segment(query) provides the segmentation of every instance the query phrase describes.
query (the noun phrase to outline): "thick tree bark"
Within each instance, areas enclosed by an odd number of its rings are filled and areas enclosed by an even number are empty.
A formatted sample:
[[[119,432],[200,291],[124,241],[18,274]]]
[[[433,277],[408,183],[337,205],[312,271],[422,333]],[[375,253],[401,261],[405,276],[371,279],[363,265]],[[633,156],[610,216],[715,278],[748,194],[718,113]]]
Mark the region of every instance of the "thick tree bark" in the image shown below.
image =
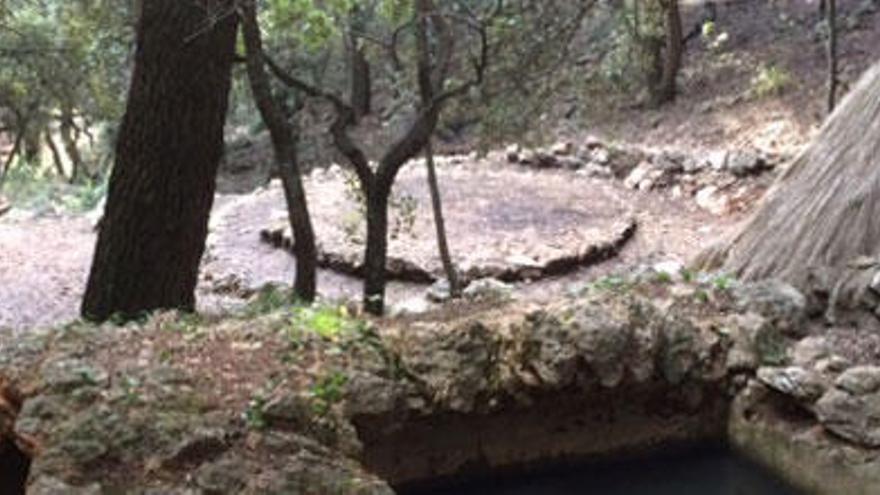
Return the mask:
[[[778,278],[805,289],[830,290],[848,282],[852,270],[865,263],[859,259],[874,259],[875,267],[880,253],[880,114],[880,63],[873,66],[841,103],[823,127],[819,135],[778,180],[754,216],[730,243],[704,253],[697,263],[708,269],[719,267],[744,279]]]
[[[317,252],[315,238],[298,163],[296,138],[293,127],[289,124],[272,92],[265,66],[263,49],[255,4],[248,2],[241,5],[243,34],[247,53],[247,70],[251,88],[257,107],[270,133],[274,151],[283,184],[289,219],[295,242],[296,271],[294,290],[296,297],[308,303],[316,298],[316,278]]]
[[[442,200],[437,177],[432,144],[429,140],[425,147],[425,151],[428,181],[429,188],[432,202],[432,208],[435,224],[439,254],[449,286],[451,297],[455,298],[459,296],[461,291],[458,275],[451,256],[446,231],[442,205]]]
[[[104,321],[112,316],[135,317],[147,311],[174,308],[189,311],[194,309],[198,270],[208,231],[208,219],[214,198],[215,178],[223,146],[223,129],[228,103],[238,16],[231,15],[232,1],[214,1],[144,0],[140,15],[134,71],[125,115],[120,130],[106,208],[82,307],[83,317]]]

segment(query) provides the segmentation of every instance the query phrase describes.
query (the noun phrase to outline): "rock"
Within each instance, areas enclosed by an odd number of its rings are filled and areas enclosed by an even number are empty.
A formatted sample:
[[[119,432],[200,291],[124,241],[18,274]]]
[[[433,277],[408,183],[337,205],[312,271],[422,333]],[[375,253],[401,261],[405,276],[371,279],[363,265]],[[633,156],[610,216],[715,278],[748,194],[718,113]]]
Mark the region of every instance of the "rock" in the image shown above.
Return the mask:
[[[715,215],[725,215],[730,209],[730,199],[727,195],[723,194],[717,186],[713,185],[709,185],[699,190],[695,197],[696,204],[701,208]]]
[[[829,431],[847,440],[869,448],[880,448],[880,367],[854,367],[841,375],[835,383],[835,388],[829,391],[816,403],[815,410],[819,422]]]
[[[588,149],[591,150],[604,147],[604,142],[598,137],[594,135],[588,135],[583,142],[583,146]]]
[[[514,144],[507,147],[506,152],[506,158],[509,163],[515,164],[519,164],[521,161],[521,153],[522,151],[519,145]]]
[[[582,160],[576,157],[572,156],[562,156],[557,159],[558,166],[567,170],[577,171],[585,167],[586,163]]]
[[[876,294],[880,295],[880,271],[877,271],[873,277],[871,281],[869,286],[870,290]]]
[[[68,484],[57,478],[48,476],[40,476],[29,484],[27,492],[30,495],[100,495],[104,492],[99,484],[95,483],[89,484],[85,486],[75,486]]]
[[[651,161],[653,165],[653,167],[670,175],[681,174],[684,170],[683,164],[686,158],[682,153],[668,151],[664,151],[653,157]]]
[[[561,141],[554,144],[550,149],[550,153],[556,156],[570,156],[574,151],[574,145],[570,142],[565,141]]]
[[[834,385],[840,389],[855,395],[864,395],[874,393],[880,390],[880,367],[876,366],[858,366],[850,369],[838,377]]]
[[[228,448],[225,430],[218,428],[198,428],[194,431],[186,435],[162,461],[163,467],[172,468],[190,465],[198,465],[206,461],[220,456]]]
[[[303,394],[286,391],[281,386],[279,392],[268,400],[262,409],[262,415],[268,426],[283,429],[298,431],[306,430],[311,423],[314,415],[313,404],[310,397]]]
[[[709,153],[708,158],[708,163],[712,169],[718,171],[722,171],[726,169],[728,158],[728,150],[716,150]]]
[[[41,368],[41,376],[48,389],[58,393],[70,392],[81,387],[103,385],[107,382],[109,375],[104,369],[87,362],[77,359],[64,357],[64,358],[46,361]]]
[[[774,342],[772,337],[774,331],[765,318],[754,313],[746,313],[744,314],[734,314],[729,317],[726,327],[731,343],[725,365],[730,372],[734,373],[746,371],[753,371],[765,361],[764,355],[767,351],[765,348],[774,346],[767,344]]]
[[[828,357],[831,353],[831,347],[824,337],[815,336],[805,338],[797,342],[788,352],[792,365],[808,368],[812,368],[821,360]]]
[[[757,152],[746,150],[738,150],[729,153],[726,162],[725,169],[737,177],[745,177],[759,173],[766,168],[766,162]]]
[[[651,163],[647,161],[643,161],[628,175],[624,181],[624,185],[629,188],[646,191],[653,189],[657,186],[659,180],[663,175],[663,171],[655,169]]]
[[[613,171],[608,167],[600,165],[596,163],[587,163],[580,169],[576,173],[583,176],[602,179],[610,179],[614,177]]]
[[[561,168],[561,164],[559,158],[551,153],[539,150],[532,150],[523,154],[519,162],[522,165],[539,169]]]
[[[480,322],[464,322],[453,328],[435,325],[419,325],[409,329],[401,346],[406,350],[402,354],[403,365],[423,384],[423,393],[429,393],[432,404],[455,412],[474,412],[484,405],[479,400],[487,397],[493,386],[498,349],[497,337],[490,328]]]
[[[611,160],[611,154],[607,149],[603,148],[595,148],[590,151],[589,157],[590,161],[600,165],[608,165]]]
[[[707,160],[693,156],[686,156],[682,163],[683,172],[689,174],[693,174],[701,171],[710,166]]]
[[[831,356],[826,358],[823,358],[816,362],[815,366],[815,370],[820,373],[827,375],[838,375],[853,365],[847,358],[835,355]]]
[[[513,299],[513,286],[492,278],[486,278],[473,281],[464,289],[462,295],[467,299],[473,301],[492,301],[501,302]]]
[[[727,168],[727,158],[729,154],[727,150],[717,150],[710,152],[708,157],[709,165],[712,169],[721,172]]]
[[[398,382],[379,377],[368,373],[356,373],[350,379],[346,390],[345,413],[347,417],[368,416],[379,416],[385,414],[393,414],[405,394],[405,390]]]
[[[505,260],[505,262],[515,267],[520,268],[541,268],[542,265],[536,260],[532,257],[527,255],[521,254],[508,256]]]
[[[232,457],[227,457],[220,460],[202,465],[195,474],[195,482],[204,491],[205,495],[221,495],[240,492],[246,485],[249,477],[248,470],[243,460]]]
[[[783,334],[793,336],[803,336],[806,330],[806,317],[807,301],[804,295],[791,285],[780,281],[771,279],[739,285],[734,288],[734,295],[738,309],[745,311],[753,311],[765,317]]]
[[[393,317],[398,317],[408,315],[416,315],[426,313],[432,309],[431,302],[424,297],[412,297],[394,304],[389,309],[389,314]]]
[[[761,367],[757,373],[758,379],[765,385],[778,392],[791,397],[801,403],[811,404],[820,398],[826,390],[827,385],[819,373],[809,371],[799,367],[788,367],[784,368],[774,367]]]
[[[654,264],[652,268],[655,273],[659,274],[663,274],[667,276],[672,280],[680,280],[685,267],[682,263],[676,260],[669,260]]]
[[[426,296],[429,301],[436,303],[441,303],[447,301],[451,298],[451,289],[448,280],[444,278],[445,279],[440,279],[433,283],[426,291]]]

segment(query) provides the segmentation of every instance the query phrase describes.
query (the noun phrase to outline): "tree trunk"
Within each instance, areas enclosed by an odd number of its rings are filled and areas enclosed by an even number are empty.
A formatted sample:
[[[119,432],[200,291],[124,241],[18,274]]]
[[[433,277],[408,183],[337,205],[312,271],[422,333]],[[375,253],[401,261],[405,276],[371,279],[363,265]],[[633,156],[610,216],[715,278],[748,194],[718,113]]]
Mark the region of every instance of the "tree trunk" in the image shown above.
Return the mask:
[[[247,55],[247,70],[252,92],[262,118],[269,130],[284,189],[289,219],[294,238],[294,252],[296,259],[296,273],[294,285],[294,292],[297,298],[303,301],[310,302],[316,298],[316,276],[317,254],[315,238],[298,163],[296,140],[293,127],[289,124],[272,92],[265,66],[263,49],[255,4],[246,1],[242,6],[242,26]]]
[[[69,111],[65,111],[62,116],[60,123],[59,132],[64,149],[71,163],[71,182],[75,182],[79,179],[80,173],[84,173],[90,179],[90,175],[84,167],[83,161],[76,140],[73,135],[73,118]]]
[[[675,100],[677,90],[677,77],[681,67],[683,53],[682,32],[682,23],[679,5],[679,0],[665,0],[661,2],[665,15],[665,46],[662,70],[658,88],[654,91],[654,105],[661,105]]]
[[[837,18],[836,0],[828,0],[827,21],[829,31],[829,35],[827,48],[828,52],[828,84],[827,107],[829,114],[834,110],[836,103],[838,83],[838,56],[837,51],[838,33],[836,24]]]
[[[698,263],[705,268],[720,267],[744,279],[779,278],[803,289],[815,288],[829,290],[846,281],[854,261],[864,257],[880,257],[880,117],[880,63],[873,66],[841,103],[823,127],[819,135],[778,180],[754,216],[728,245],[704,253]],[[817,281],[821,282],[819,287],[812,285]]]
[[[371,113],[372,109],[372,90],[371,69],[365,55],[356,38],[352,37],[351,42],[350,54],[351,102],[356,114],[358,120]]]
[[[52,136],[51,129],[47,128],[44,133],[46,142],[49,149],[56,172],[61,179],[68,179],[67,175],[64,169],[63,161],[59,150]],[[71,184],[73,181],[73,177],[71,174],[70,180]]]
[[[357,122],[372,111],[372,85],[371,68],[358,34],[365,29],[361,10],[355,7],[349,15],[351,27],[347,33],[346,42],[349,58],[350,100]]]
[[[5,180],[7,175],[16,157],[20,153],[22,145],[24,139],[25,127],[20,127],[15,139],[13,146],[5,160],[0,167],[0,190]],[[19,118],[20,125],[26,126],[26,122],[22,122]]]
[[[432,209],[435,222],[436,232],[439,252],[444,271],[449,284],[450,296],[456,298],[460,295],[461,289],[457,272],[451,257],[446,231],[442,205],[442,200],[438,183],[432,145],[430,140],[425,148],[426,161],[428,180],[432,203]]]
[[[194,310],[198,270],[208,231],[208,219],[214,198],[215,178],[223,147],[223,129],[228,103],[238,17],[229,14],[233,1],[213,1],[145,0],[141,9],[134,68],[126,112],[120,129],[106,207],[82,307],[82,316],[94,320],[105,320],[114,315],[131,318],[156,309]]]
[[[390,185],[381,184],[379,180],[372,180],[366,188],[367,212],[367,231],[366,248],[364,264],[364,275],[365,279],[363,301],[364,309],[367,313],[380,316],[384,313],[385,299],[387,253],[388,223],[388,203],[390,192]]]
[[[26,162],[39,168],[40,154],[40,139],[41,131],[40,126],[36,124],[28,126],[25,132],[23,144],[23,156]]]

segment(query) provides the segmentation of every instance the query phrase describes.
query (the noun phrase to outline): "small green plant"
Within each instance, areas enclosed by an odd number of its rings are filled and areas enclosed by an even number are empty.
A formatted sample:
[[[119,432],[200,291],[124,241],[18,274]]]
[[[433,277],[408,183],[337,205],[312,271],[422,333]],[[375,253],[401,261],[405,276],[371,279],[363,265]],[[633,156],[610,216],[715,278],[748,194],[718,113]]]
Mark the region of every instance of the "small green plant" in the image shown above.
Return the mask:
[[[700,289],[694,293],[694,295],[695,299],[699,302],[704,304],[709,302],[710,298],[709,294],[706,290]]]
[[[75,186],[69,193],[61,197],[61,203],[66,210],[74,212],[86,212],[92,210],[98,206],[107,193],[108,183],[106,180],[87,180],[86,182]]]
[[[162,329],[175,333],[179,333],[188,336],[198,334],[204,323],[201,316],[197,313],[178,313],[174,319],[166,323],[162,327]]]
[[[792,77],[787,71],[773,64],[763,64],[759,66],[756,76],[751,79],[751,93],[756,97],[761,98],[769,96],[777,96],[782,94],[788,87],[791,83]]]
[[[310,394],[313,401],[313,411],[320,416],[324,416],[329,413],[333,405],[341,401],[344,395],[344,391],[345,387],[348,382],[348,377],[343,373],[339,371],[335,371],[317,379],[310,389]]]
[[[250,318],[274,312],[289,306],[293,303],[293,298],[289,292],[273,284],[266,284],[258,290],[243,310],[243,316]]]
[[[712,284],[716,290],[723,291],[727,291],[732,287],[734,280],[733,278],[725,274],[721,274],[713,278]]]
[[[107,192],[107,183],[106,179],[89,180],[82,183],[70,184],[61,180],[48,168],[33,164],[18,159],[12,165],[2,184],[3,193],[20,209],[39,211],[53,208],[73,213],[80,213],[92,210],[98,205]]]
[[[654,278],[654,282],[660,284],[669,284],[673,282],[672,276],[667,272],[657,272]]]
[[[626,288],[628,284],[626,280],[619,276],[605,276],[588,285],[588,290],[599,291],[611,291],[622,290]]]
[[[338,308],[327,306],[319,306],[317,307],[307,307],[297,308],[291,321],[292,325],[310,330],[326,340],[335,340],[339,338],[342,333],[350,328],[352,323],[344,312]]]
[[[120,379],[120,384],[123,391],[122,399],[125,404],[130,405],[135,405],[141,402],[141,396],[140,391],[141,383],[139,379],[124,374]]]
[[[362,323],[350,317],[344,307],[337,307],[329,305],[297,306],[289,320],[287,331],[288,340],[292,350],[299,350],[306,344],[308,334],[317,335],[320,339],[333,343],[336,352],[342,352],[350,343],[350,337],[354,335],[355,331],[361,327]]]
[[[262,430],[266,428],[267,422],[265,417],[264,410],[267,401],[264,395],[259,391],[249,402],[245,410],[242,415],[242,418],[249,429]]]
[[[692,283],[695,279],[695,275],[691,270],[684,268],[683,268],[680,273],[683,281],[686,283]]]

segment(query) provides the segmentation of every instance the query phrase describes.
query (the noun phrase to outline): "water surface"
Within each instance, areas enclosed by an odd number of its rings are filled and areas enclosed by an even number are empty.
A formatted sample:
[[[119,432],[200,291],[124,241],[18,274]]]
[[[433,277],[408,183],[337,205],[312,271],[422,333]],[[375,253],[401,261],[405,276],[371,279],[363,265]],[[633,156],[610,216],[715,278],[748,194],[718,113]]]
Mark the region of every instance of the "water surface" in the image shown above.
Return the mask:
[[[598,463],[525,475],[489,478],[470,483],[431,489],[405,490],[405,495],[802,495],[759,467],[741,458],[728,449],[720,447],[704,447],[664,455]]]

